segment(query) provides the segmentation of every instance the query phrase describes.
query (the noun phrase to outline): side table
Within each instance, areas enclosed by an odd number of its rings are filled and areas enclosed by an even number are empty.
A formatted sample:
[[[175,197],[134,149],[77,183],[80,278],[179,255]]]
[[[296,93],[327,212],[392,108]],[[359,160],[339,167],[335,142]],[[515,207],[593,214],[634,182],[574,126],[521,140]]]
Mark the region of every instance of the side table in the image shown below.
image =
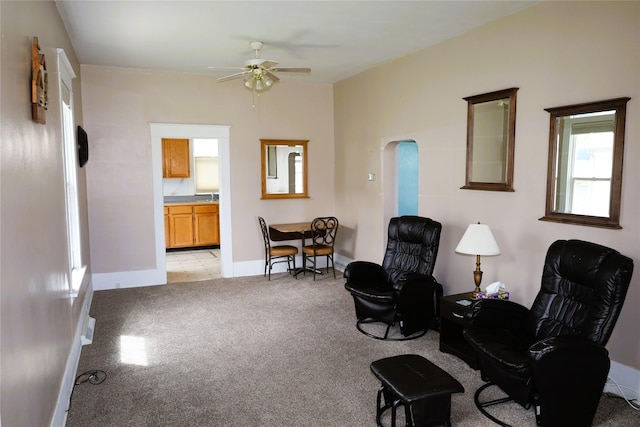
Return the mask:
[[[479,369],[478,359],[476,353],[463,337],[464,319],[465,315],[473,301],[471,298],[471,292],[451,295],[441,297],[440,302],[440,340],[439,347],[440,351],[452,354],[463,360],[473,369]]]

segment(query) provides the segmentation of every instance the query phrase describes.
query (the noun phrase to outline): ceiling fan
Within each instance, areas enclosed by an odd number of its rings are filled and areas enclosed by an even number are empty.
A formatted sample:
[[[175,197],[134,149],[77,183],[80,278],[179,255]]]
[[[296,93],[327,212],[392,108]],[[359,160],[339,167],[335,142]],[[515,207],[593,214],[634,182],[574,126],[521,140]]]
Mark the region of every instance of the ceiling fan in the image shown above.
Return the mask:
[[[269,89],[272,85],[280,80],[274,73],[277,72],[286,72],[307,73],[311,72],[311,68],[300,68],[278,67],[278,62],[259,58],[259,52],[263,45],[261,41],[253,41],[248,44],[255,53],[255,58],[247,60],[244,67],[238,67],[237,69],[242,71],[222,77],[217,79],[218,83],[243,77],[244,86],[250,90],[258,92],[263,92]],[[218,67],[208,67],[211,69],[221,69]]]

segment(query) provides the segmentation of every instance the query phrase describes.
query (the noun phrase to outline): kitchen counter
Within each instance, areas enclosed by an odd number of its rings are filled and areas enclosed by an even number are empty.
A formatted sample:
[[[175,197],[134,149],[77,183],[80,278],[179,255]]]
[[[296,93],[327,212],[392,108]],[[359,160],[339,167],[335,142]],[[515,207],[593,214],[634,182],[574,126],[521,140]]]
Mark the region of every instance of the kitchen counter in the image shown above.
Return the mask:
[[[218,203],[218,194],[197,194],[195,195],[166,196],[164,196],[164,204],[169,204],[173,205],[182,203],[183,204],[191,204],[203,202],[208,203]]]
[[[163,205],[170,206],[191,205],[210,205],[214,204],[217,205],[220,203],[217,201],[203,201],[183,202],[169,202],[165,201]]]

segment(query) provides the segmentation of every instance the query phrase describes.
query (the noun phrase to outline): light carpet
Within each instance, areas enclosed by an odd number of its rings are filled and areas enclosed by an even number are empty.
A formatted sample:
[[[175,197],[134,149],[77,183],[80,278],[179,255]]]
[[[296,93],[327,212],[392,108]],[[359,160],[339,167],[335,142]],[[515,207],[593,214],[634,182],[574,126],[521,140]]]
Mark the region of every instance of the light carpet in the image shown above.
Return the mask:
[[[420,354],[451,374],[464,385],[466,393],[452,395],[452,425],[464,427],[493,426],[473,405],[473,393],[483,383],[478,373],[456,357],[438,351],[439,332],[430,331],[423,337],[412,341],[392,342],[371,339],[356,331],[352,296],[344,289],[344,279],[325,274],[313,281],[310,275],[294,279],[286,273],[272,275],[272,280],[258,276],[95,292],[90,315],[97,320],[93,344],[83,347],[77,373],[98,369],[106,372],[107,379],[100,385],[85,383],[75,386],[66,426],[277,426],[366,427],[375,426],[375,399],[379,383],[369,369],[370,362],[381,358],[408,353]],[[639,426],[640,416],[617,397],[602,396],[594,426]],[[534,427],[534,412],[509,403],[490,408],[493,414],[514,426]]]

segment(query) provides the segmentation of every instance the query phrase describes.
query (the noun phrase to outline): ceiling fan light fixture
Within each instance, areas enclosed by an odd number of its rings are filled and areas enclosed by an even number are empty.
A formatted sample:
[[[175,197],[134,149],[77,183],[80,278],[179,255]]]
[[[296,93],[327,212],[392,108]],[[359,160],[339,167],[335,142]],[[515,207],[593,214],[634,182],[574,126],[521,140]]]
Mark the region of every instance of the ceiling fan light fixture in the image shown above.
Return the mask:
[[[255,67],[252,71],[252,74],[255,79],[259,79],[261,78],[263,74],[263,70],[259,67]]]
[[[277,61],[260,59],[259,52],[263,45],[262,41],[250,42],[250,46],[255,52],[255,58],[245,61],[245,66],[239,69],[244,71],[234,73],[217,79],[217,81],[221,82],[243,77],[243,86],[250,91],[263,92],[268,90],[276,83],[280,80],[274,73],[283,72],[310,73],[311,69],[307,68],[301,68],[279,67]],[[208,67],[212,69],[217,67]]]

